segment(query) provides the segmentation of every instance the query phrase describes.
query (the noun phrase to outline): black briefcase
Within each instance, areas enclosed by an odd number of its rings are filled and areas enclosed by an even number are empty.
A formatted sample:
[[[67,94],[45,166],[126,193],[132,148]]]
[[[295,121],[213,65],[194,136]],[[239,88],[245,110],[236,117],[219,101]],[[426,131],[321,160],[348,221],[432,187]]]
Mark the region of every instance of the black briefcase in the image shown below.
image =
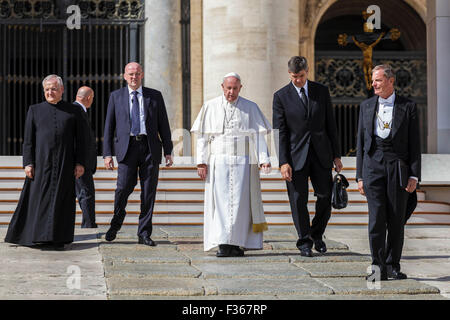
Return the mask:
[[[336,209],[342,209],[346,207],[347,207],[348,201],[348,196],[346,188],[348,188],[349,184],[347,180],[344,175],[338,173],[334,176],[332,188],[332,207]]]

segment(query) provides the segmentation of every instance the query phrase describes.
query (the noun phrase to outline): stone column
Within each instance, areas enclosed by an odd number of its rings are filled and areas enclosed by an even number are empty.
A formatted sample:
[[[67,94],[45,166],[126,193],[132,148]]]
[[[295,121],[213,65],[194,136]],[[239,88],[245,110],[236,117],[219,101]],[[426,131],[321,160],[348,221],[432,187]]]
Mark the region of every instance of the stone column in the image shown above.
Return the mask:
[[[427,71],[428,79],[428,153],[450,153],[450,92],[449,88],[450,78],[450,43],[449,39],[450,27],[450,2],[447,0],[428,0],[427,5],[427,51],[428,67]]]
[[[144,85],[151,88],[161,91],[166,105],[169,120],[172,132],[178,128],[182,128],[182,95],[181,48],[180,1],[145,0],[145,16],[147,20],[144,27],[144,31],[142,39],[144,50],[142,53],[144,66]]]
[[[231,0],[227,1],[203,0],[203,78],[204,82],[203,91],[204,101],[222,94],[220,85],[225,74],[229,72],[236,72],[241,75],[243,87],[240,95],[257,103],[267,118],[271,121],[273,93],[290,81],[287,71],[287,63],[290,57],[299,54],[299,0],[272,1],[268,0]]]

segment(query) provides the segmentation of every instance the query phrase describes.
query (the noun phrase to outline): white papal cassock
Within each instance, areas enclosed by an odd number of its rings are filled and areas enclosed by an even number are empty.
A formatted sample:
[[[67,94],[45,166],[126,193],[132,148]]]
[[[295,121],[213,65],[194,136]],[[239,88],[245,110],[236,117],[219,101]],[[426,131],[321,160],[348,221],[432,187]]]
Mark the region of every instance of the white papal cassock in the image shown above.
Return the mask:
[[[204,215],[204,250],[207,251],[221,244],[227,244],[239,246],[249,249],[261,249],[263,245],[263,231],[267,229],[262,202],[259,171],[259,164],[270,163],[265,136],[271,130],[271,126],[255,103],[239,96],[235,103],[229,103],[223,95],[205,103],[195,121],[191,131],[197,134],[197,164],[208,164],[208,173],[205,184]]]

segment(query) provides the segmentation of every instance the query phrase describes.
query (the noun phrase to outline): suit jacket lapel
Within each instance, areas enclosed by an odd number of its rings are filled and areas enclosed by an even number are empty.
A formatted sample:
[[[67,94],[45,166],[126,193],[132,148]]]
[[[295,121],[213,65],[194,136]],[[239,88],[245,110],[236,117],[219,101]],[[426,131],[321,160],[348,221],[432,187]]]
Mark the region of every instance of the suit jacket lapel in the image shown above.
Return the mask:
[[[303,115],[304,117],[306,113],[307,115],[307,106],[305,106],[298,93],[291,81],[289,88],[289,93],[290,99],[296,106],[299,110],[303,110],[304,114]]]
[[[131,129],[131,125],[130,106],[130,101],[129,97],[130,95],[128,91],[128,87],[124,87],[126,88],[123,88],[123,93],[121,94],[121,98],[120,105],[125,109],[124,111],[127,117],[127,123],[130,131]]]
[[[143,98],[145,123],[147,123],[148,122],[152,115],[152,111],[151,104],[152,103],[150,95],[147,92],[143,87]]]
[[[373,124],[374,126],[375,115],[377,107],[378,99],[378,97],[376,97],[366,103],[367,112],[364,114],[366,114],[366,118],[364,119],[365,123],[365,125],[368,129],[368,131],[371,135],[372,136],[375,134]]]
[[[400,127],[400,126],[404,119],[405,115],[405,104],[401,102],[401,101],[398,97],[398,95],[396,95],[394,105],[393,111],[392,132],[392,137],[394,137]]]
[[[308,81],[308,109],[309,109],[308,113],[310,118],[312,117],[313,111],[318,105],[318,102],[319,98],[317,94],[317,88],[315,83],[309,80]]]

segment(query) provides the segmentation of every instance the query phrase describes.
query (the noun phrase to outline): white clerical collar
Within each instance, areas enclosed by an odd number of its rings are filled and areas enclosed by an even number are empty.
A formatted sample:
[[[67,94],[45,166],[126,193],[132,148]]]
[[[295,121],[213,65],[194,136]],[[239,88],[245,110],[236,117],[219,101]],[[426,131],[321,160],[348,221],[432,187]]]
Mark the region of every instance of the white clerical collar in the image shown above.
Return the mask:
[[[381,104],[386,105],[384,104],[390,105],[394,105],[395,97],[395,91],[386,99],[385,99],[381,97],[380,96],[378,102]]]
[[[141,86],[136,90],[131,89],[128,85],[129,96],[130,94],[131,96],[132,92],[136,91],[140,94],[142,95],[142,86]]]
[[[87,112],[87,108],[80,102],[78,101],[74,101],[77,103],[82,107],[85,112]]]
[[[303,87],[298,87],[291,81],[292,84],[297,91],[299,95],[301,92],[301,88],[304,88],[306,96],[308,96],[308,81],[307,79]]]

